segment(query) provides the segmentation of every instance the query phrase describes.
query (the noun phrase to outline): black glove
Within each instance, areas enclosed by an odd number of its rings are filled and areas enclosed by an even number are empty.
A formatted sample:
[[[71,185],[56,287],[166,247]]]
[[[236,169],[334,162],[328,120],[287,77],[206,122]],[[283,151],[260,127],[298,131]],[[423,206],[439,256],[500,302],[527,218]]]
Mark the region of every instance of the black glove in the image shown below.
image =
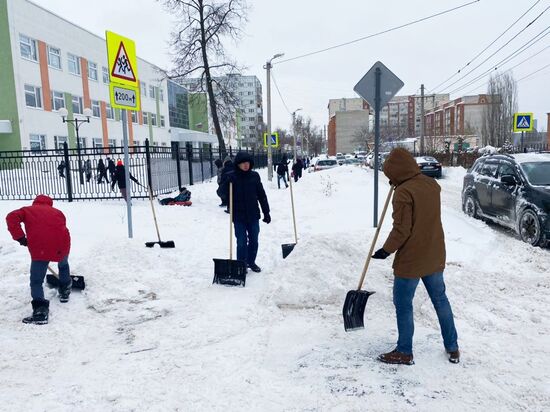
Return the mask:
[[[381,248],[377,250],[372,257],[372,258],[377,259],[385,259],[391,254],[387,252],[382,248]]]
[[[24,236],[16,240],[21,246],[27,246],[28,244],[26,236]]]
[[[264,223],[269,224],[271,222],[271,218],[269,213],[265,213],[267,214],[264,214],[263,222],[266,222]]]

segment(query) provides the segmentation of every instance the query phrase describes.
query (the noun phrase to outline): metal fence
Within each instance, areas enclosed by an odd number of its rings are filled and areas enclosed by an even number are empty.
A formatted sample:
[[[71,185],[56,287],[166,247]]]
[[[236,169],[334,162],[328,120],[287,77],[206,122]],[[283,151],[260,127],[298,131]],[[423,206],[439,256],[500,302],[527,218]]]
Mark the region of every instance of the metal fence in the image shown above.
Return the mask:
[[[124,157],[124,147],[104,147],[69,149],[65,143],[64,148],[57,150],[23,151],[8,151],[0,152],[0,200],[33,200],[37,194],[45,194],[56,200],[84,200],[121,199],[117,184],[112,186],[112,178],[107,170],[108,181],[99,178],[98,164],[101,159],[107,169],[109,158],[116,162]],[[144,146],[129,146],[129,171],[140,183],[131,182],[132,198],[145,198],[149,197],[147,186],[151,187],[153,195],[169,193],[181,187],[209,180],[217,175],[217,168],[214,163],[216,158],[221,158],[221,152],[211,147],[193,148],[190,144],[182,145],[174,141],[171,147],[161,146],[151,146],[147,139]],[[267,153],[263,151],[246,151],[254,158],[255,168],[267,167]],[[274,163],[283,155],[278,151],[273,151]],[[232,158],[236,150],[229,148],[228,153]]]

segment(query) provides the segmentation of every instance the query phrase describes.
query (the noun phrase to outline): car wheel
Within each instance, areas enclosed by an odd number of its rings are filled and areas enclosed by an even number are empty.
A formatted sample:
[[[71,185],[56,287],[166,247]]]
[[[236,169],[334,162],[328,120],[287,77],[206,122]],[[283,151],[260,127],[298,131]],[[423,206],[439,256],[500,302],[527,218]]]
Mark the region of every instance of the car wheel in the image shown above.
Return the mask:
[[[478,208],[474,197],[470,194],[466,196],[464,203],[464,212],[469,216],[473,218],[478,218]]]
[[[521,240],[534,246],[538,245],[544,242],[544,237],[541,230],[541,226],[540,221],[536,213],[529,209],[527,209],[522,212],[518,224],[519,233]]]

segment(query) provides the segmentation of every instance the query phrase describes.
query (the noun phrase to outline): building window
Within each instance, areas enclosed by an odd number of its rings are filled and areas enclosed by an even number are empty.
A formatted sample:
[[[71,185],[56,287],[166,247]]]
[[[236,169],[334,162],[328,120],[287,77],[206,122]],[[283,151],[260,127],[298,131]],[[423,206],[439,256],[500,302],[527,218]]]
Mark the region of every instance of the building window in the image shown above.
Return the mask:
[[[248,109],[249,114],[250,113],[254,113],[255,111],[255,109]]]
[[[254,104],[254,100],[249,100],[249,104]]]
[[[97,150],[94,150],[95,153],[102,153],[102,151],[103,150],[99,149],[103,147],[103,142],[101,138],[92,138],[92,147]]]
[[[253,121],[253,122],[257,119],[254,117],[249,117],[249,121]]]
[[[80,57],[74,55],[70,53],[67,53],[68,69],[69,72],[76,75],[80,75],[81,74],[80,65]]]
[[[161,115],[160,118],[160,127],[165,127],[165,117]]]
[[[67,143],[67,137],[65,136],[54,136],[54,148],[58,150],[63,150],[63,147],[64,143]]]
[[[241,121],[244,122],[246,122],[246,117],[241,117]]]
[[[114,139],[108,139],[108,142],[109,148],[114,148],[116,145],[116,140]]]
[[[147,112],[143,112],[143,123],[144,125],[148,125],[148,114]]]
[[[102,69],[102,75],[103,83],[108,84],[109,84],[109,72],[107,68],[103,66]]]
[[[157,126],[157,115],[155,113],[151,113],[151,125],[153,126]]]
[[[147,95],[147,86],[145,82],[141,82],[140,85],[141,83],[141,93],[143,97],[146,97]]]
[[[108,103],[106,106],[106,115],[107,119],[114,119],[114,112],[112,108]]]
[[[34,61],[38,61],[37,54],[36,40],[24,35],[20,34],[20,52],[22,57]]]
[[[98,79],[97,64],[92,62],[88,61],[88,75],[89,79],[97,81]]]
[[[51,47],[53,46],[48,46],[48,65],[53,68],[61,70],[62,69],[61,64],[61,52],[59,48]]]
[[[44,150],[46,149],[46,145],[45,143],[46,139],[46,135],[36,134],[30,134],[30,150],[33,151],[37,151]]]
[[[248,127],[250,128],[248,129],[252,130],[255,130],[255,126],[253,125]]]
[[[76,114],[82,114],[83,112],[83,102],[82,97],[76,96],[72,96],[72,103],[73,113]]]
[[[136,123],[138,122],[137,119],[137,112],[133,111],[131,111],[131,115],[132,123]]]
[[[149,88],[149,97],[154,99],[155,97],[155,87],[152,85],[150,85]]]
[[[30,107],[41,108],[42,108],[41,93],[41,89],[42,88],[29,85],[24,85],[25,93],[26,106]]]
[[[78,141],[80,145],[80,148],[86,148],[86,138],[84,137],[80,137],[79,136]]]
[[[163,102],[164,100],[164,93],[163,88],[159,88],[159,100]]]
[[[57,111],[58,110],[65,107],[65,101],[64,96],[62,92],[55,91],[51,91],[51,96],[52,108]]]
[[[92,116],[95,117],[99,118],[100,116],[100,105],[99,101],[95,100],[93,100],[91,101],[92,109]]]

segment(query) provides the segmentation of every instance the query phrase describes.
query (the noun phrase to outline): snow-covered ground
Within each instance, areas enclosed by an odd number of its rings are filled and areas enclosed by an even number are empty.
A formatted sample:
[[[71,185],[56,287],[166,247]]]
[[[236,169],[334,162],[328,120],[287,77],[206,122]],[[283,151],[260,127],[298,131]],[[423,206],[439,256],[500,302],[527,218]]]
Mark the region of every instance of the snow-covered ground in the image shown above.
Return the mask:
[[[372,237],[372,170],[346,166],[317,173],[308,173],[294,186],[300,243],[286,260],[282,260],[280,244],[293,241],[289,191],[267,182],[265,170],[261,171],[273,212],[271,225],[261,224],[259,262],[263,272],[248,275],[245,289],[212,285],[213,258],[228,258],[228,217],[218,206],[214,182],[191,186],[193,207],[156,207],[162,238],[175,241],[176,249],[146,249],[143,244],[156,238],[150,206],[147,201],[134,201],[134,240],[127,239],[126,209],[122,201],[55,203],[66,214],[72,235],[71,266],[73,273],[86,276],[87,290],[73,293],[68,304],[59,303],[53,290],[45,290],[51,302],[49,326],[22,325],[21,318],[30,313],[28,282],[29,253],[10,238],[7,230],[0,234],[0,254],[2,259],[0,381],[0,411],[423,411],[539,411],[550,410],[550,297],[549,250],[527,246],[510,233],[465,216],[459,207],[464,168],[445,169],[441,185],[447,252],[446,282],[457,325],[462,362],[453,366],[446,359],[434,310],[421,284],[415,297],[415,367],[379,364],[376,355],[394,348],[396,329],[392,293],[391,259],[371,262],[364,288],[376,291],[367,304],[364,330],[344,333],[341,311],[346,292],[356,286]],[[1,216],[29,202],[0,202]],[[388,189],[387,180],[381,176],[380,211]],[[383,225],[379,246],[391,228],[391,217]]]

